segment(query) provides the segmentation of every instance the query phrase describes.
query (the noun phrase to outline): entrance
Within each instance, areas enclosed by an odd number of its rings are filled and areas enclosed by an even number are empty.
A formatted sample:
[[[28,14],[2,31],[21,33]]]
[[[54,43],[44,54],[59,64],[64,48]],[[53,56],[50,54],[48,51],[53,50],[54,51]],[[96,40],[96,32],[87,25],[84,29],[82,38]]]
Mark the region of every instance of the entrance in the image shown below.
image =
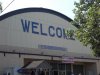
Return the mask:
[[[50,70],[48,69],[41,69],[43,70],[39,69],[41,70],[37,69],[36,72],[36,74],[34,75],[50,75]]]
[[[78,65],[74,64],[73,67],[73,71],[74,75],[79,75],[81,73],[83,75],[84,75],[84,69],[83,65],[76,64]]]
[[[50,74],[51,72],[52,66],[47,62],[49,61],[37,59],[33,59],[25,58],[24,60],[24,64],[25,64],[22,69],[21,68],[19,72],[23,74],[21,75],[25,74],[24,75],[52,75]],[[27,71],[27,74],[26,73]]]
[[[71,75],[73,71],[74,75],[78,75],[80,73],[83,75],[84,75],[84,65],[82,64],[75,64],[67,63],[63,63],[59,61],[52,61],[38,60],[33,60],[30,64],[25,67],[25,68],[30,69],[34,70],[32,69],[34,69],[35,73],[34,75]]]
[[[70,75],[71,73],[71,64],[67,64],[59,62],[57,63],[53,62],[49,64],[52,66],[52,70],[51,75]]]
[[[66,72],[64,71],[52,71],[52,74],[50,75],[66,75]]]

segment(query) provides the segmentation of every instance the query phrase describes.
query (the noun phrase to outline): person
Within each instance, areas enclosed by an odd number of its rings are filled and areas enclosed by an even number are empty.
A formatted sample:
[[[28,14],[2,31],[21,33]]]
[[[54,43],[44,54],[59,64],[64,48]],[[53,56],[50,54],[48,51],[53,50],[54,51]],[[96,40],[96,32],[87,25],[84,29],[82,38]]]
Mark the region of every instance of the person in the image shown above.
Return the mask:
[[[7,74],[10,75],[10,73]]]
[[[31,75],[35,75],[35,72],[33,71],[32,70]]]
[[[45,75],[44,71],[41,71],[40,75]]]

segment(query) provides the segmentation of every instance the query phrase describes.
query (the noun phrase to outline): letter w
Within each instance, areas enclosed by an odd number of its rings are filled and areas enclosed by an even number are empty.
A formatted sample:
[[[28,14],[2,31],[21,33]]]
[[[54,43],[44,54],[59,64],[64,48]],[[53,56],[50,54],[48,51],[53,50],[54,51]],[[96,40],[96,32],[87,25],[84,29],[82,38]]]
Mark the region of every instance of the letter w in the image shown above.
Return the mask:
[[[25,32],[29,32],[30,21],[25,20],[21,19],[21,21],[24,33]]]

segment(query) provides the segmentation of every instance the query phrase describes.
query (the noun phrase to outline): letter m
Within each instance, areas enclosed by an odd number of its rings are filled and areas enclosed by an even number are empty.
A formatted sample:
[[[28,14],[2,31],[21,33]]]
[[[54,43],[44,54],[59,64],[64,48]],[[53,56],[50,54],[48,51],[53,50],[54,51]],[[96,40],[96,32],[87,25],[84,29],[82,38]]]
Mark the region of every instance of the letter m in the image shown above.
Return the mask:
[[[29,32],[30,21],[25,20],[21,19],[21,22],[23,29],[24,32]]]

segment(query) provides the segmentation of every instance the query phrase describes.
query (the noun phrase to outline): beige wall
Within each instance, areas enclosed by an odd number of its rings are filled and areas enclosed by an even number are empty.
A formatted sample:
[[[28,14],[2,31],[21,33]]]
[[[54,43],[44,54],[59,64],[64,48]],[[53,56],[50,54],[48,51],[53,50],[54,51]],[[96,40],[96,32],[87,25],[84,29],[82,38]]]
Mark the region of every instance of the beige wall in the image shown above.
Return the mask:
[[[0,53],[0,75],[2,75],[2,73],[6,68],[15,67],[19,67],[23,65],[23,61],[22,58],[19,58],[18,55],[14,55],[10,54],[8,55],[7,53],[5,57],[4,55]]]
[[[97,68],[96,63],[88,63],[84,65],[86,66],[85,67],[86,75],[97,75]]]
[[[37,47],[39,47],[39,45],[46,45],[50,46],[61,47],[66,49],[65,51],[58,51],[59,50],[55,50],[57,54],[58,53],[64,52],[62,53],[65,54],[68,52],[74,52],[84,54],[91,54],[92,56],[92,53],[89,47],[86,47],[81,44],[83,43],[80,43],[77,39],[73,40],[61,38],[56,37],[58,36],[52,37],[50,37],[48,31],[48,27],[50,26],[54,26],[55,28],[59,27],[63,29],[63,28],[66,29],[71,29],[76,30],[76,27],[71,24],[70,22],[66,21],[66,20],[54,15],[46,13],[36,12],[27,12],[29,13],[24,13],[15,15],[5,19],[1,21],[0,22],[0,46],[11,46],[16,48],[18,48],[14,50],[18,50],[21,46],[23,51],[23,47],[29,51],[29,48],[36,49],[41,49]],[[22,18],[24,20],[36,22],[40,24],[41,22],[43,27],[42,27],[44,32],[48,33],[48,36],[44,36],[40,34],[39,35],[32,33],[32,28],[30,24],[30,27],[29,32],[24,32],[23,29],[21,21]],[[49,49],[48,50],[44,50],[44,53],[45,51],[47,55],[48,54],[47,52],[51,53],[52,55],[53,51],[53,50]],[[36,26],[39,28],[35,29],[36,31],[40,33],[40,25]],[[55,33],[57,32],[55,31],[51,31]],[[8,47],[7,49],[9,49]],[[35,53],[35,50],[34,51]]]
[[[52,59],[50,57],[46,57],[42,56],[41,57],[39,56],[35,56],[29,55],[31,56],[25,55],[21,55],[21,56],[20,58],[18,54],[5,54],[5,57],[3,53],[0,53],[0,75],[2,75],[2,73],[3,73],[5,69],[10,68],[14,67],[12,68],[16,67],[20,68],[24,66],[24,58],[28,58],[37,59],[35,58],[40,59]]]
[[[98,60],[97,61],[97,73],[100,74],[100,59]]]

